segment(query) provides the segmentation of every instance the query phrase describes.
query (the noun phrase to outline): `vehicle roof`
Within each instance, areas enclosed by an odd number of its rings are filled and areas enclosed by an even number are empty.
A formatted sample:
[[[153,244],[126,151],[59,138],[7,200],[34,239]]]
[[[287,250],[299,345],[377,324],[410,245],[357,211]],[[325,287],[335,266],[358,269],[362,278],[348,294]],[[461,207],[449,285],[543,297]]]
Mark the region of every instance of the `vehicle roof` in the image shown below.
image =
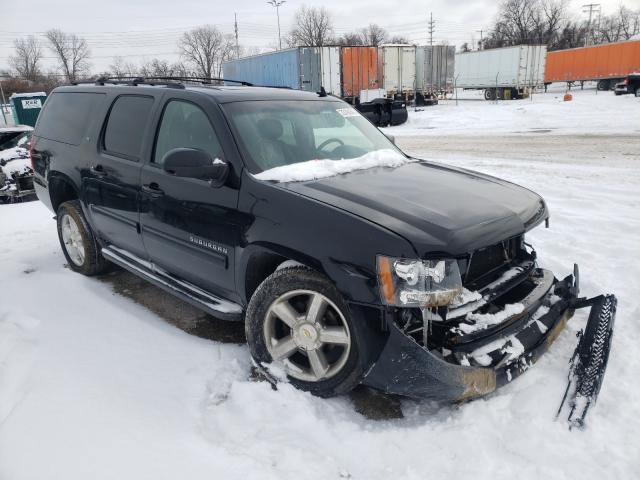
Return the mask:
[[[219,103],[228,103],[242,101],[287,100],[307,101],[322,100],[329,100],[338,101],[337,98],[329,96],[321,97],[317,93],[283,88],[252,86],[199,86],[186,84],[184,89],[176,90],[196,92],[207,95],[215,99]],[[133,90],[141,92],[158,91],[158,89],[165,89],[169,87],[146,85],[140,84],[136,86],[125,84],[111,85],[79,84],[68,86],[58,87],[55,91],[76,92],[126,90],[128,94]]]

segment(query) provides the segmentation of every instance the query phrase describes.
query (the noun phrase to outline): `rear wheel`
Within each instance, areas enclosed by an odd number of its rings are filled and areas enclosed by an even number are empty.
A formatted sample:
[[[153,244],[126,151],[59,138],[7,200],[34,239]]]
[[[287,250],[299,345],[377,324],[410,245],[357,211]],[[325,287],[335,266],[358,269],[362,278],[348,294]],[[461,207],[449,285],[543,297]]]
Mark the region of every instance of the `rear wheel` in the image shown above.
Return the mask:
[[[638,97],[640,97],[640,87],[639,87],[637,88],[636,88],[635,92],[635,96]]]
[[[359,359],[359,348],[348,309],[337,289],[326,277],[306,267],[293,267],[279,270],[270,276],[258,287],[249,304],[246,317],[246,335],[252,356],[258,365],[276,362],[282,365],[291,383],[301,389],[325,397],[348,392],[358,384],[362,375]]]
[[[496,93],[495,89],[486,89],[485,88],[484,95],[485,100],[491,101],[496,99]]]
[[[74,200],[62,203],[57,210],[57,223],[59,240],[64,254],[71,269],[85,275],[90,276],[102,273],[107,269],[108,264],[101,254],[99,245],[83,214],[79,201]]]

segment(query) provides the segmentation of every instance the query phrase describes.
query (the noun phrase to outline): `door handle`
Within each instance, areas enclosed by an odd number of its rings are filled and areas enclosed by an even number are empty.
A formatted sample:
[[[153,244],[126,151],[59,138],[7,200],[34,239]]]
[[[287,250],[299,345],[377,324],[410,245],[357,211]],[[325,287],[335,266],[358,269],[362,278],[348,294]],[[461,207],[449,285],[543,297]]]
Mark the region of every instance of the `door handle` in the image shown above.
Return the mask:
[[[142,185],[142,191],[152,197],[160,197],[164,195],[164,190],[160,189],[158,184],[154,182],[153,182],[149,184]]]
[[[107,173],[102,165],[98,164],[97,164],[91,167],[91,169],[92,173],[97,176],[105,176],[108,174]]]

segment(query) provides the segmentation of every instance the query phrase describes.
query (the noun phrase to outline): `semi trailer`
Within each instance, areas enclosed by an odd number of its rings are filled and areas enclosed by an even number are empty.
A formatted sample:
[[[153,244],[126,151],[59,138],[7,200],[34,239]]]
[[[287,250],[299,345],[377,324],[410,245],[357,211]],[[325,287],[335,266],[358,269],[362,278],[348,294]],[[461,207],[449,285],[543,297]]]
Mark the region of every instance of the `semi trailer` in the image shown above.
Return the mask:
[[[548,53],[545,74],[545,83],[565,82],[570,85],[576,82],[597,81],[597,90],[613,90],[618,83],[634,72],[640,72],[640,40],[635,40],[555,51]]]
[[[542,45],[522,45],[518,46],[461,53],[455,54],[455,87],[466,89],[483,89],[485,100],[526,98],[534,89],[542,86],[544,82],[545,61],[547,49]]]

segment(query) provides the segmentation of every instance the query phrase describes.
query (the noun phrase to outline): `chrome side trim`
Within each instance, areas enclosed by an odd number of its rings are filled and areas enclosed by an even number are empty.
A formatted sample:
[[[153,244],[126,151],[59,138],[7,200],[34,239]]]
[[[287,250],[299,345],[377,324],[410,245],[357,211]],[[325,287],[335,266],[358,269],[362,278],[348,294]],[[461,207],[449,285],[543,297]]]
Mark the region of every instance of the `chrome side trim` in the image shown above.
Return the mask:
[[[183,280],[178,279],[154,264],[117,247],[111,245],[102,248],[102,255],[109,260],[165,290],[212,315],[228,319],[239,320],[243,318],[243,309],[240,305],[217,296]]]

